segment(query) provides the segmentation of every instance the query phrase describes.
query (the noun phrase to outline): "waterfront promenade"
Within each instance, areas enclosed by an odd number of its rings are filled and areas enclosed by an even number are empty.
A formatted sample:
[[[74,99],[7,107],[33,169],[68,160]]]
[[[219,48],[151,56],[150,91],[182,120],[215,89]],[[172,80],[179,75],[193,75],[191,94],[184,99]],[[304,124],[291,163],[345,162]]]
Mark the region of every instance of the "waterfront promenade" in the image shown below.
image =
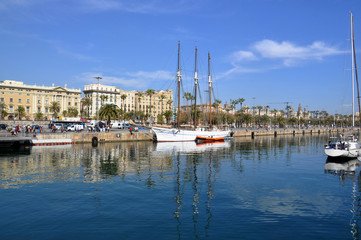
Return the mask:
[[[2,130],[0,133],[0,144],[6,141],[18,141],[22,139],[32,140],[33,145],[55,145],[66,144],[87,143],[91,143],[95,144],[109,142],[119,142],[142,141],[152,141],[154,135],[151,129],[143,129],[136,132],[131,132],[126,129],[114,129],[109,132],[90,132],[85,130],[80,132],[63,132],[65,133],[57,132],[53,133],[47,130],[42,133],[21,133],[17,136],[13,136],[7,131]],[[349,128],[324,128],[298,129],[288,128],[286,129],[281,128],[277,129],[233,129],[233,137],[238,138],[246,137],[247,138],[255,138],[259,136],[273,136],[275,137],[285,135],[306,135],[329,134],[334,134],[335,136],[342,133],[345,134],[352,134],[359,135],[360,129],[356,128],[353,129]]]

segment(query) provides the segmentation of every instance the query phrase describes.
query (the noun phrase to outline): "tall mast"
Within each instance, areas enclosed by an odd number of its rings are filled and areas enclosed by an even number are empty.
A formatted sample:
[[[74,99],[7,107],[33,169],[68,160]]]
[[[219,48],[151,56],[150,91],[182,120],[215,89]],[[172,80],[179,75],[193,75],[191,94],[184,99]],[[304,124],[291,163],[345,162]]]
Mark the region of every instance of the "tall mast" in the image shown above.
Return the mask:
[[[357,63],[356,54],[355,43],[354,32],[352,32],[352,37],[353,53],[354,61],[354,65],[356,80],[357,93],[358,103],[359,119],[359,125],[361,128],[361,111],[360,98],[359,85],[358,78]]]
[[[180,40],[178,43],[178,53],[177,74],[177,78],[178,98],[178,106],[177,119],[177,123],[178,129],[180,126],[180,97],[181,81],[182,76],[181,78],[180,60]]]
[[[197,94],[198,84],[198,80],[197,63],[197,45],[195,48],[195,61],[194,78],[194,94],[195,98],[194,111],[194,129],[196,129],[197,111]]]
[[[354,61],[354,57],[353,52],[354,54],[353,35],[353,16],[351,11],[350,15],[351,13],[351,55],[352,61],[351,65],[352,77],[352,126],[353,128],[355,124],[354,109],[354,65],[353,67]]]
[[[212,81],[210,71],[210,54],[208,51],[208,78],[209,90],[208,88],[209,94],[209,121],[210,129],[212,128],[211,115],[211,103],[212,97],[211,99],[212,87]]]

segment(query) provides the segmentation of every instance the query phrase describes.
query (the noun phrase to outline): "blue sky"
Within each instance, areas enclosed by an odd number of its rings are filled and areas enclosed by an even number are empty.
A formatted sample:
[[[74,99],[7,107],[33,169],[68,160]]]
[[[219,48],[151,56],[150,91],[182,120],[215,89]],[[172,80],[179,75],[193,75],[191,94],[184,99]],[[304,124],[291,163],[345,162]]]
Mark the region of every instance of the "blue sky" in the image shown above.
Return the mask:
[[[191,91],[194,63],[194,49],[197,44],[201,87],[206,89],[207,53],[211,53],[212,67],[216,97],[226,104],[230,99],[245,98],[247,106],[260,105],[283,110],[287,101],[297,110],[299,102],[309,110],[325,110],[332,114],[336,113],[351,114],[351,100],[350,10],[354,14],[356,49],[361,50],[361,2],[357,0],[227,0],[223,1],[209,0],[136,0],[0,0],[0,6],[0,70],[0,81],[8,79],[22,81],[27,84],[49,85],[53,84],[83,89],[84,85],[97,82],[92,76],[103,76],[101,83],[116,86],[128,90],[165,89],[174,87],[177,59],[177,42],[181,41],[181,65],[183,69],[184,87],[186,91]]]

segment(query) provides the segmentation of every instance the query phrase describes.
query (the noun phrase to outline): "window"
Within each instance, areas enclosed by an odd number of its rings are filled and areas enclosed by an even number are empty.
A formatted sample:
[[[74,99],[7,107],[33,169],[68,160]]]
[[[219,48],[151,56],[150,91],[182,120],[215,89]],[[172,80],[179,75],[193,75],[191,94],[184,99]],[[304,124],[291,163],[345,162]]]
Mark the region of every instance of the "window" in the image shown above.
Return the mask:
[[[30,103],[30,99],[26,99],[28,100],[25,102]]]
[[[48,113],[49,111],[48,107],[45,107],[45,113]]]
[[[4,94],[4,92],[1,92],[1,94]]]
[[[18,95],[22,95],[22,93],[18,93]]]
[[[41,100],[38,100],[38,104],[41,104]]]
[[[26,108],[26,112],[29,113],[30,111],[30,107],[28,105]]]
[[[9,106],[9,112],[13,112],[14,110],[13,111],[13,106]]]
[[[77,106],[77,102],[75,102],[75,106]]]
[[[21,103],[22,101],[22,99],[18,99],[18,103]]]
[[[4,98],[0,98],[0,102],[4,102]]]
[[[11,92],[10,91],[10,95],[13,95],[15,93]]]
[[[71,102],[68,102],[68,106],[71,106]]]
[[[13,98],[10,98],[10,102],[13,102]]]
[[[46,100],[45,103],[48,104],[48,100]]]
[[[27,92],[27,96],[30,96],[29,92],[28,94]]]
[[[38,111],[36,112],[40,113],[41,111],[41,107],[38,107],[37,109]]]

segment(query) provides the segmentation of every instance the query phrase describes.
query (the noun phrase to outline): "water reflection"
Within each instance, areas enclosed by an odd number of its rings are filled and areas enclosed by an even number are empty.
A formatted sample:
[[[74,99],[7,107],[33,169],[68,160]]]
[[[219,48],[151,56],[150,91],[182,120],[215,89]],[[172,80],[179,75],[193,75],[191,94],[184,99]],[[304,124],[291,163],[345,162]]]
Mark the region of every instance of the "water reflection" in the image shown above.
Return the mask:
[[[88,212],[96,208],[97,215],[92,215],[88,218],[105,220],[115,218],[114,224],[132,222],[127,227],[135,226],[139,219],[156,221],[173,233],[172,238],[185,239],[220,239],[222,231],[228,231],[238,238],[248,237],[244,232],[256,234],[249,237],[255,239],[268,238],[267,234],[258,236],[258,229],[273,228],[288,238],[303,231],[318,234],[318,240],[328,231],[337,232],[326,225],[336,218],[339,227],[347,228],[344,222],[349,220],[342,208],[347,202],[339,192],[344,187],[333,183],[339,179],[322,173],[338,174],[345,167],[355,174],[350,178],[344,173],[341,181],[354,183],[354,216],[350,223],[354,237],[359,235],[358,219],[360,214],[360,174],[356,172],[359,164],[351,162],[344,164],[324,162],[323,144],[329,136],[280,136],[276,138],[271,137],[243,138],[230,142],[201,145],[193,143],[161,143],[155,144],[147,142],[115,143],[101,143],[96,147],[87,144],[41,147],[32,147],[30,155],[0,156],[0,188],[21,188],[35,183],[76,182],[73,187],[86,185],[86,191],[79,205],[86,205],[89,201],[88,195],[94,196],[96,203],[87,208]],[[300,228],[290,226],[289,222],[302,223]],[[55,184],[64,193],[63,186],[68,184]],[[323,219],[326,223],[310,224]],[[143,221],[141,226],[149,226],[149,222]],[[70,193],[69,199],[79,197]],[[343,218],[339,220],[341,209]],[[107,216],[101,219],[105,211]],[[120,225],[114,229],[121,229]]]
[[[328,157],[325,164],[325,173],[334,175],[338,176],[342,182],[347,181],[352,181],[351,201],[352,200],[350,212],[351,212],[352,216],[349,223],[351,228],[350,232],[351,232],[353,239],[359,239],[360,235],[360,228],[359,223],[361,212],[361,180],[361,176],[360,171],[356,172],[360,166],[360,161],[356,158],[357,159],[337,158],[332,158]],[[358,190],[356,189],[358,184]],[[358,173],[358,177],[356,177]]]

